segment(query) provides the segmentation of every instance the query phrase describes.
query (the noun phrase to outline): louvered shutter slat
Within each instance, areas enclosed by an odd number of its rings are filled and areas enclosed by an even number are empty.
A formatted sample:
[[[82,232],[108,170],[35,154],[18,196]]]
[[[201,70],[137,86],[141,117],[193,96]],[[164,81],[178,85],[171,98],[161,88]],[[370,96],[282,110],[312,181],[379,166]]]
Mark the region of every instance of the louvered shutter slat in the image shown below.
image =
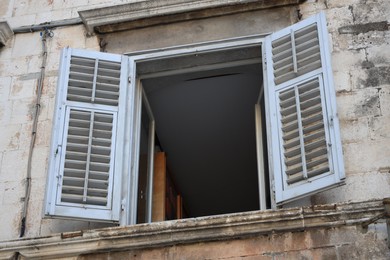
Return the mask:
[[[118,106],[119,96],[120,74],[120,63],[116,62],[109,62],[101,60],[92,60],[88,58],[76,57],[72,57],[71,60],[68,87],[67,100],[72,101],[90,103],[112,106]]]
[[[275,203],[283,203],[341,183],[344,177],[344,173],[336,110],[334,93],[327,42],[326,22],[323,14],[320,14],[268,36],[265,40],[266,71],[267,73],[265,93],[267,97],[266,102],[266,114],[271,126],[270,145],[270,157],[273,163],[270,167],[274,170],[275,192]]]
[[[319,43],[317,26],[314,24],[288,35],[276,40],[272,41],[273,48],[272,53],[274,79],[275,85],[280,84],[321,67],[321,59]],[[294,71],[294,61],[295,59],[297,71]]]
[[[110,171],[112,130],[113,122],[113,116],[112,114],[81,110],[74,109],[70,109],[69,120],[68,137],[82,135],[83,137],[88,136],[88,144],[72,143],[73,138],[68,138],[65,159],[65,167],[61,200],[63,202],[85,204],[90,204],[100,206],[106,206],[109,185],[100,187],[105,189],[97,191],[89,186],[90,183],[96,183],[94,178],[97,174],[90,174],[90,171],[103,173],[108,177]],[[78,181],[68,182],[69,178],[73,178],[75,170],[80,170],[85,172],[77,172],[83,174],[83,181]],[[96,142],[103,145],[95,145],[95,138],[101,139]],[[82,199],[75,195],[80,195],[82,189]],[[99,197],[91,199],[90,196]],[[101,180],[102,173],[99,178]]]

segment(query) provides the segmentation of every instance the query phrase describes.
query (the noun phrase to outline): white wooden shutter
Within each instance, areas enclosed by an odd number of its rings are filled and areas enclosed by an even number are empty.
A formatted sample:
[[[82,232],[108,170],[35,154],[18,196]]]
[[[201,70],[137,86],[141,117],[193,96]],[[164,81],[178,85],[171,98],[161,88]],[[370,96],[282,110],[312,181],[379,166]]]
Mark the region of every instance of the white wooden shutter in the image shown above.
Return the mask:
[[[264,47],[265,65],[265,88],[268,131],[268,139],[270,166],[273,177],[275,196],[275,203],[280,204],[341,184],[344,178],[344,170],[334,91],[325,17],[323,12],[315,16],[266,37]]]
[[[52,144],[52,158],[50,158],[49,175],[45,213],[49,216],[104,221],[119,221],[121,202],[121,164],[117,158],[121,151],[122,136],[118,134],[118,129],[123,128],[123,124],[125,92],[128,84],[128,58],[120,55],[111,54],[66,48],[63,52],[58,85],[56,111]]]

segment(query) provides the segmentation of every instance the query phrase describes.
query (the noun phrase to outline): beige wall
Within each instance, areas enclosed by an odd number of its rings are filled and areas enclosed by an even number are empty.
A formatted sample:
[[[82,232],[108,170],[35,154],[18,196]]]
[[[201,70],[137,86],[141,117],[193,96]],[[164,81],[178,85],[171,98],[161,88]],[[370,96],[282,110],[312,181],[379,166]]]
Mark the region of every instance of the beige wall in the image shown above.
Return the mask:
[[[330,190],[301,201],[295,204],[324,203],[390,197],[390,56],[389,52],[390,30],[362,32],[365,24],[375,22],[390,21],[390,4],[388,0],[369,1],[357,0],[336,1],[332,0],[311,0],[299,6],[304,19],[322,10],[326,12],[332,48],[333,69],[337,94],[338,111],[340,119],[345,165],[347,177],[345,186]],[[40,32],[15,34],[0,51],[0,218],[3,224],[0,229],[0,240],[18,238],[27,165],[28,148],[30,143],[32,118],[42,55]],[[52,119],[60,52],[62,48],[67,46],[93,50],[99,50],[99,36],[88,36],[83,25],[55,28],[53,38],[48,39],[48,60],[42,98],[42,109],[39,119],[36,145],[34,150],[32,170],[32,188],[27,221],[27,237],[42,236],[52,233],[106,226],[102,224],[64,220],[42,219],[42,210],[46,179]],[[0,0],[0,17],[10,23],[11,27],[16,27],[63,19],[78,17],[77,10],[103,6],[112,1],[102,1],[80,0],[76,1],[48,0],[31,1],[23,0]],[[350,25],[362,25],[355,28],[355,34],[340,34],[339,29]],[[125,33],[134,37],[147,34],[146,29]],[[115,51],[120,42],[111,41],[106,47]],[[254,33],[253,27],[243,29],[244,34]],[[191,32],[186,37],[183,41],[191,41]],[[162,27],[156,27],[149,30],[167,30]],[[155,43],[157,37],[153,36],[150,42]],[[201,36],[207,38],[207,30]],[[125,43],[131,45],[131,38]],[[181,24],[170,25],[177,28]],[[193,27],[197,24],[190,22]],[[216,18],[222,20],[227,18]]]

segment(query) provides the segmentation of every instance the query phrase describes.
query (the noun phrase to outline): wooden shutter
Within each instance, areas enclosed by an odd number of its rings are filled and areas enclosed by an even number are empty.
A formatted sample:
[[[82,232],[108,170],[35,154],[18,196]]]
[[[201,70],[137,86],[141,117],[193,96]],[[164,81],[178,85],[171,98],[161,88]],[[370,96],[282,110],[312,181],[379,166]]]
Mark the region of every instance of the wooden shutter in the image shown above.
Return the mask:
[[[127,58],[119,55],[79,50],[67,48],[63,50],[60,72],[57,97],[57,102],[52,145],[52,157],[50,161],[46,211],[46,215],[53,217],[61,217],[105,221],[119,221],[121,198],[121,177],[120,163],[117,162],[121,147],[118,143],[118,128],[124,128],[121,124],[124,112],[124,99],[123,94],[127,87]]]
[[[264,46],[266,87],[265,89],[268,130],[268,136],[270,167],[273,174],[273,179],[276,203],[280,204],[341,184],[344,178],[344,171],[338,122],[336,110],[335,97],[327,36],[326,23],[324,13],[315,16],[266,37]]]

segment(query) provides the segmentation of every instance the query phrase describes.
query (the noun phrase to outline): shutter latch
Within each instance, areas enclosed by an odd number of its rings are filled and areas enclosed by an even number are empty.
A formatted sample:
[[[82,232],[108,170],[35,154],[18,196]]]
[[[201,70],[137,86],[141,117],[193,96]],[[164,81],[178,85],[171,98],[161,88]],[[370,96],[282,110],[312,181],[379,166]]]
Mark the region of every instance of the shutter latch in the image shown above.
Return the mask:
[[[123,199],[121,203],[121,210],[124,211],[125,210],[126,200],[127,199]]]

